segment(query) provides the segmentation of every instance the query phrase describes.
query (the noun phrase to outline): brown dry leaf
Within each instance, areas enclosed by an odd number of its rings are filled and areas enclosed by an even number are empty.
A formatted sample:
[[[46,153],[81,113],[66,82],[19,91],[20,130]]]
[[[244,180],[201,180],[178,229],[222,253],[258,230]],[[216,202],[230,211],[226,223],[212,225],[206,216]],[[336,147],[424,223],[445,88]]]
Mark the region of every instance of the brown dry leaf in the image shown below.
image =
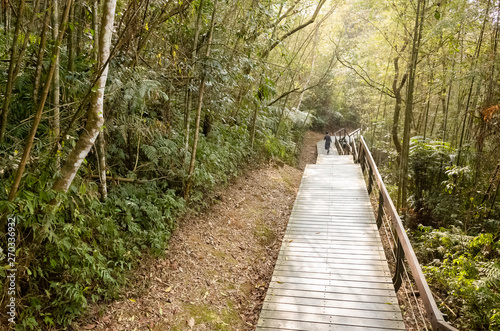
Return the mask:
[[[85,330],[89,330],[93,329],[98,325],[94,324],[91,324],[87,325],[83,327]]]
[[[167,293],[171,291],[172,290],[172,286],[169,286],[169,287],[165,289],[166,294]]]

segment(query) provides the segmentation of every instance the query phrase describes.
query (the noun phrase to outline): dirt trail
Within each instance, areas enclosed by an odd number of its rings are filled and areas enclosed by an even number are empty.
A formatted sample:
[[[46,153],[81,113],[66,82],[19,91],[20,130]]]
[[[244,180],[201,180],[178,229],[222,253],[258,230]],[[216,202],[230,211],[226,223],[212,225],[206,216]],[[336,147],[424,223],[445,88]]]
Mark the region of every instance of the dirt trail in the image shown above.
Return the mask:
[[[185,218],[171,238],[169,249],[164,259],[146,259],[135,273],[134,287],[123,291],[120,299],[107,305],[96,307],[90,317],[73,329],[83,330],[254,330],[268,284],[270,280],[286,226],[306,163],[314,163],[316,159],[316,143],[324,137],[319,133],[307,132],[299,161],[299,169],[285,165],[281,166],[274,164],[252,171],[241,177],[219,194],[219,201],[202,214]]]

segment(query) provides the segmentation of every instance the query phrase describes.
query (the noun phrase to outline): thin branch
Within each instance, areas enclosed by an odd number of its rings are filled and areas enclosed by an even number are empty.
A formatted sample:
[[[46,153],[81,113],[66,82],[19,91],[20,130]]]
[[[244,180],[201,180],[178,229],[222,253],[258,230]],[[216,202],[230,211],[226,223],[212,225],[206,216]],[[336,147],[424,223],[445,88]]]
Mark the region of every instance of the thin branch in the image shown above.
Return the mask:
[[[340,63],[344,66],[352,70],[361,78],[365,81],[365,83],[371,87],[376,89],[382,93],[392,98],[395,98],[395,94],[389,92],[391,91],[383,86],[382,85],[382,89],[379,85],[381,85],[377,83],[372,79],[370,78],[368,74],[362,67],[358,66],[363,72],[365,75],[362,74],[355,68],[351,64],[346,61],[342,61],[339,55],[337,55],[337,58]]]
[[[291,90],[284,93],[277,98],[273,101],[266,106],[271,106],[283,98],[290,94],[299,90],[299,88],[295,88]]]
[[[312,17],[306,23],[302,24],[288,32],[283,35],[276,41],[262,54],[262,58],[266,58],[270,52],[271,51],[284,40],[293,34],[302,29],[313,23],[318,15],[321,8],[327,0],[320,0],[320,1]]]

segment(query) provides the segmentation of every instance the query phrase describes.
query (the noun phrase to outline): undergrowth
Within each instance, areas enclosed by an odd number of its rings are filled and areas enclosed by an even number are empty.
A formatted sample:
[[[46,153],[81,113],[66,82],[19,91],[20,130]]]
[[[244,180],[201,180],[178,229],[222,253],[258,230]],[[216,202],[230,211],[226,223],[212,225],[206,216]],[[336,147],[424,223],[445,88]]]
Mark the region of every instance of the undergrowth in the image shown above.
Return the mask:
[[[162,255],[167,247],[178,216],[189,208],[205,207],[210,203],[208,197],[215,188],[225,184],[240,173],[248,164],[262,162],[271,158],[293,159],[294,143],[261,135],[256,140],[256,151],[250,150],[248,129],[242,126],[215,125],[210,135],[200,137],[194,183],[189,204],[182,198],[182,182],[185,178],[181,154],[172,152],[182,143],[182,139],[157,135],[144,138],[140,158],[152,180],[143,183],[111,182],[106,202],[99,201],[97,182],[91,176],[95,160],[90,156],[66,194],[56,193],[49,189],[57,173],[56,167],[45,168],[41,165],[56,163],[42,157],[34,161],[33,170],[23,179],[23,186],[13,203],[7,202],[6,189],[0,195],[0,211],[15,216],[17,223],[17,271],[18,303],[17,330],[29,330],[68,326],[86,311],[91,303],[116,299],[143,254]],[[123,147],[118,139],[109,149],[109,159],[113,162],[115,174],[135,178],[138,174],[127,170],[127,157],[117,154]],[[0,179],[3,187],[8,188],[11,178]],[[8,268],[4,267],[0,269],[0,278],[5,279]],[[0,261],[6,265],[5,251],[0,251]],[[5,293],[5,282],[0,283],[0,292]]]
[[[477,181],[476,170],[467,165],[456,166],[457,151],[447,143],[414,136],[410,141],[408,200],[408,217],[405,221],[405,225],[427,280],[440,309],[454,326],[461,330],[500,330],[500,236],[499,227],[500,205],[493,200],[488,199],[487,188],[490,183]],[[389,191],[395,197],[397,180],[394,176],[397,165],[397,155],[393,152],[385,152],[380,146],[375,155],[379,158]]]

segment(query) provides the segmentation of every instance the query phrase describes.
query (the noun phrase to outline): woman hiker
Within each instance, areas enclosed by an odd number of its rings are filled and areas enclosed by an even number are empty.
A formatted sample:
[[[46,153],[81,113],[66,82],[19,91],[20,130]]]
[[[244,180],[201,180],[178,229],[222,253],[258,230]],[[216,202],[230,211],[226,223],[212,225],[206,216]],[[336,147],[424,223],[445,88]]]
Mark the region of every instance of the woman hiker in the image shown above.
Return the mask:
[[[330,145],[332,141],[331,137],[327,131],[326,134],[324,138],[325,142],[325,148],[327,152],[327,156],[329,154],[330,146]]]

